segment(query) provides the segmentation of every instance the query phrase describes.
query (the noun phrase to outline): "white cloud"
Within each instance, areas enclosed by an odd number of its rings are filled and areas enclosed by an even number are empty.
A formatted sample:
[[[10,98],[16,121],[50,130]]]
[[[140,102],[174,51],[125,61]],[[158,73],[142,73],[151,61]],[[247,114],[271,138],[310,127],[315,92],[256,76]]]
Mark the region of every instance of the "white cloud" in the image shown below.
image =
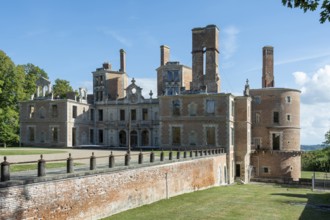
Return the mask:
[[[239,34],[239,30],[234,26],[232,26],[225,28],[223,31],[224,35],[222,41],[222,50],[224,57],[224,59],[228,59],[236,52],[238,47],[237,40],[237,35]]]
[[[302,144],[321,144],[324,140],[324,133],[330,129],[330,116],[329,112],[330,106],[330,65],[325,65],[310,76],[303,72],[297,72],[293,73],[296,83],[300,88],[302,92],[301,97],[301,140]]]
[[[297,72],[293,73],[295,80],[296,84],[298,84],[301,88],[302,93],[301,97],[303,103],[308,103],[312,104],[319,103],[330,103],[330,65],[326,65],[318,70],[310,77],[305,73],[303,72]]]

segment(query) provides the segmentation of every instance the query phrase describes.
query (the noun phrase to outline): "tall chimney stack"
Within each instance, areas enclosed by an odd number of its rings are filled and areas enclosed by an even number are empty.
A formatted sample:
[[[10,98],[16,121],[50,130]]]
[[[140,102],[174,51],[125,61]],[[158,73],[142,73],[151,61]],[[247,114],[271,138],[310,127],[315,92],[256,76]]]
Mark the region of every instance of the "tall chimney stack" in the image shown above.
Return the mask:
[[[274,48],[271,46],[266,46],[264,47],[263,48],[263,57],[262,76],[262,88],[270,87],[274,87],[275,86],[274,77],[274,53],[273,55]]]
[[[161,51],[161,55],[160,64],[162,66],[166,64],[170,59],[170,49],[169,47],[165,45],[161,45],[160,47]]]
[[[124,50],[122,49],[120,49],[120,70],[118,71],[122,72],[126,72],[126,54]]]

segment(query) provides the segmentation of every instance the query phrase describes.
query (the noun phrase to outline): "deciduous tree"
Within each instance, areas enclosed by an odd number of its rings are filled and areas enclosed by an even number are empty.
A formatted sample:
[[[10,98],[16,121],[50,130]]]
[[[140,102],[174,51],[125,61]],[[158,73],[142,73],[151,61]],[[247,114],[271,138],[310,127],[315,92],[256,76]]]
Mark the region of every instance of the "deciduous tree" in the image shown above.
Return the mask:
[[[304,10],[304,12],[310,11],[314,11],[320,7],[321,10],[320,15],[320,23],[323,23],[327,21],[330,22],[330,0],[321,0],[323,1],[317,0],[282,0],[282,4],[290,8],[299,8],[303,10]],[[321,3],[322,1],[322,5]]]
[[[56,79],[53,88],[53,93],[54,97],[65,98],[66,98],[66,94],[69,92],[73,92],[73,90],[71,86],[69,81],[61,79]]]

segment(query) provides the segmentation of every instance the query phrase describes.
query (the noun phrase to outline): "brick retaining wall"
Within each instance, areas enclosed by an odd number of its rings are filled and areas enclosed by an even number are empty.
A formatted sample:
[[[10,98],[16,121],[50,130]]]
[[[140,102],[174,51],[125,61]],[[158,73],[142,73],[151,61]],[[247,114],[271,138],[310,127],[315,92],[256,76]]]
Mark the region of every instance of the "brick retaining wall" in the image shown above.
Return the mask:
[[[207,188],[218,185],[225,178],[219,176],[222,172],[218,169],[223,169],[226,159],[226,154],[177,162],[111,172],[52,181],[1,188],[0,193],[1,219],[97,219],[109,216],[119,212],[185,193]]]

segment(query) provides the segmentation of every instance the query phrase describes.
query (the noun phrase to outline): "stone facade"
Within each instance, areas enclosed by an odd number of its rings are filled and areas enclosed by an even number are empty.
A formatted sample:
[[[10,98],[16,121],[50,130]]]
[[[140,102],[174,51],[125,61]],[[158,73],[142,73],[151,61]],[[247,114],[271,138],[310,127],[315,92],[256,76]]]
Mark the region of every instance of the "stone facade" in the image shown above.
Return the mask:
[[[47,96],[44,88],[43,92],[44,98],[40,97],[39,92],[33,100],[21,103],[21,143],[28,145],[61,146],[98,145],[113,147],[121,147],[125,149],[147,147],[157,147],[166,149],[225,148],[227,153],[225,174],[227,183],[232,183],[235,177],[246,183],[252,178],[290,178],[297,180],[300,176],[300,91],[287,88],[275,88],[273,64],[274,60],[273,47],[268,46],[263,48],[263,54],[262,89],[251,89],[247,80],[242,96],[236,96],[230,93],[220,93],[220,79],[218,67],[219,44],[218,40],[219,30],[214,24],[201,28],[193,28],[192,33],[192,68],[183,65],[176,61],[170,61],[170,48],[164,45],[160,47],[160,65],[157,69],[157,98],[152,98],[153,94],[151,90],[147,99],[141,95],[142,88],[136,85],[134,78],[129,86],[126,70],[126,55],[124,50],[120,50],[120,71],[111,70],[111,63],[104,63],[102,67],[93,72],[93,93],[88,100],[85,94],[64,101]],[[58,116],[54,118],[52,114],[54,104],[58,107]],[[46,88],[48,84],[43,79],[42,86]],[[33,109],[34,117],[30,116]]]

